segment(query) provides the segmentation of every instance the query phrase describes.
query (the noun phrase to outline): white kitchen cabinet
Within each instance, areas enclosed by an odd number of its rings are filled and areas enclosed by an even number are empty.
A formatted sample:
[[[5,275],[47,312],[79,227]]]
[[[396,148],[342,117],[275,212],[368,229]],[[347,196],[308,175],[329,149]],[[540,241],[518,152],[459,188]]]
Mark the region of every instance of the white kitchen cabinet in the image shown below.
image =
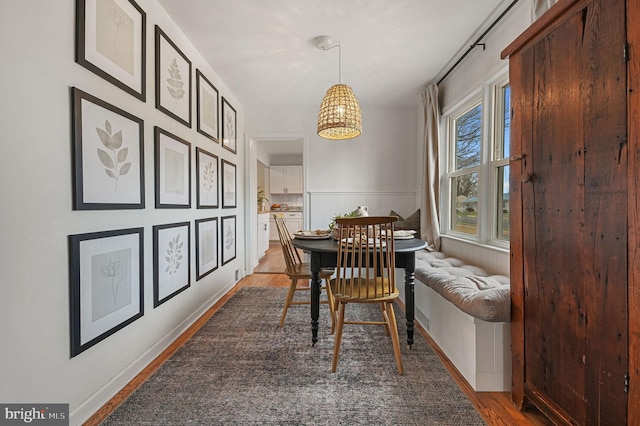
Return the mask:
[[[270,166],[270,193],[277,194],[303,194],[303,183],[302,166]]]
[[[270,232],[270,228],[269,213],[263,214],[258,214],[257,241],[257,257],[258,259],[264,256],[269,247]]]
[[[302,212],[277,212],[283,214],[284,214],[285,223],[289,232],[292,237],[295,232],[302,229]],[[279,241],[279,238],[277,230],[274,219],[272,214],[270,218],[270,226],[269,239]]]

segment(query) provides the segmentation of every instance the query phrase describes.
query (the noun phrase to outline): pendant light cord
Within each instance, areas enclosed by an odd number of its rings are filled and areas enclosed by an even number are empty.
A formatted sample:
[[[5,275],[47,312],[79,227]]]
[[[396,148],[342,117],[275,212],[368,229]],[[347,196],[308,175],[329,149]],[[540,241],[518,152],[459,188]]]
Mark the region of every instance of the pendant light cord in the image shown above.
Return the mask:
[[[334,42],[334,44],[330,47],[319,47],[320,49],[325,51],[338,47],[339,55],[339,84],[341,84],[341,46],[339,40],[338,42]]]

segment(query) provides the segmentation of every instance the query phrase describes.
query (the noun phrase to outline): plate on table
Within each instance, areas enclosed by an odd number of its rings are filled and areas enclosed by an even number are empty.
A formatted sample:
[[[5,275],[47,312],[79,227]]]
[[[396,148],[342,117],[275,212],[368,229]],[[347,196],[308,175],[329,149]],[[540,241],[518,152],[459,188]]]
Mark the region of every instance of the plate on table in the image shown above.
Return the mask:
[[[394,231],[394,239],[413,239],[416,232],[415,230],[398,230]]]
[[[331,238],[331,233],[327,230],[299,230],[294,233],[294,237],[300,239],[307,239],[311,240],[320,239],[326,239]]]

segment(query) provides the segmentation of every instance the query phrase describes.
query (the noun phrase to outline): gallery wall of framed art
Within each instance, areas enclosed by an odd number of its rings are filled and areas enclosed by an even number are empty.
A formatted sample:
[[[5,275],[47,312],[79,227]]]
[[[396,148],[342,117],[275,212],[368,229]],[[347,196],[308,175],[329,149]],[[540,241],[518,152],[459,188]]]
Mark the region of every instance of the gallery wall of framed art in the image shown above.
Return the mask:
[[[162,305],[185,302],[184,296],[195,283],[215,288],[218,279],[228,283],[237,276],[238,228],[236,209],[240,206],[238,194],[239,153],[237,101],[180,31],[168,21],[147,10],[134,0],[76,0],[75,60],[84,70],[107,82],[110,86],[80,84],[70,87],[72,130],[71,140],[72,210],[95,216],[95,223],[105,224],[68,234],[70,310],[71,356],[75,357]],[[120,227],[103,220],[108,210],[136,210],[122,222],[130,227]],[[152,309],[145,312],[145,296],[151,299]],[[94,325],[95,317],[104,318],[103,325]],[[88,295],[99,297],[87,305]],[[229,263],[236,264],[230,272]]]
[[[244,201],[243,180],[245,147],[238,138],[235,153],[222,146],[222,96],[235,108],[237,134],[244,135],[244,108],[233,92],[156,0],[32,0],[13,2],[4,11],[7,35],[4,52],[11,65],[5,67],[3,114],[6,158],[0,170],[5,179],[2,230],[7,242],[0,314],[11,330],[3,336],[3,361],[0,375],[13,385],[0,393],[4,402],[33,400],[34,390],[45,400],[69,403],[70,424],[82,424],[212,305],[244,276],[244,244],[236,244],[236,258],[222,265],[221,216],[236,215],[240,240],[243,235]],[[222,210],[221,160],[236,164],[238,180],[236,207]],[[158,229],[158,244],[154,250],[154,227],[184,223],[189,226]],[[166,257],[173,258],[174,269],[167,270]],[[154,295],[154,255],[158,277]],[[162,154],[156,163],[156,139]],[[168,242],[180,247],[171,254]],[[162,184],[156,197],[156,176]],[[157,82],[164,93],[157,97]],[[26,370],[31,378],[23,381]]]

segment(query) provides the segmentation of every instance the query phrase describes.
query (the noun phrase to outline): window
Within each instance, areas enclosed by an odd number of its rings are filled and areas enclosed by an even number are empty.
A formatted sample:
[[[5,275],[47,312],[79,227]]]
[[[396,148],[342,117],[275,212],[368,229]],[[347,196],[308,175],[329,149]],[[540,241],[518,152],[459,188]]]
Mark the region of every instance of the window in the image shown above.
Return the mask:
[[[496,100],[496,121],[497,127],[496,136],[493,153],[493,162],[495,189],[494,194],[495,216],[495,238],[504,241],[509,241],[509,177],[510,113],[510,87],[507,83],[496,88],[497,93]]]
[[[449,211],[448,215],[443,213],[440,217],[449,216],[443,223],[443,233],[501,247],[507,247],[509,240],[509,176],[510,112],[510,85],[505,77],[485,86],[467,99],[443,114],[444,133],[447,143],[446,174],[442,184],[448,187],[441,193],[447,198],[441,205],[448,206]]]
[[[454,140],[452,145],[453,151],[454,166],[450,176],[451,197],[453,208],[451,218],[451,229],[455,231],[474,235],[478,235],[478,185],[479,169],[481,161],[481,131],[482,103],[474,106],[452,121]]]

